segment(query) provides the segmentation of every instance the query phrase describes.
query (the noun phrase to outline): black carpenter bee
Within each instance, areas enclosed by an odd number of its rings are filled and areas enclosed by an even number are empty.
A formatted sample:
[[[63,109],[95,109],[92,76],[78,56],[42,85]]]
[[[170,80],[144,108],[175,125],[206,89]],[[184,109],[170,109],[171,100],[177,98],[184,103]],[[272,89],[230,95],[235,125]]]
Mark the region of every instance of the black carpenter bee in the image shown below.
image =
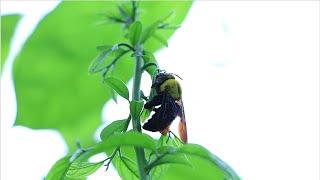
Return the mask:
[[[144,108],[147,109],[152,110],[155,112],[149,120],[143,125],[143,129],[154,132],[158,131],[162,134],[167,134],[170,130],[170,126],[174,119],[178,116],[180,117],[179,127],[178,132],[179,130],[180,139],[185,143],[187,143],[187,130],[183,104],[182,99],[182,92],[181,87],[179,83],[175,78],[174,74],[168,73],[164,71],[160,71],[157,75],[151,87],[156,89],[156,95],[145,104]]]

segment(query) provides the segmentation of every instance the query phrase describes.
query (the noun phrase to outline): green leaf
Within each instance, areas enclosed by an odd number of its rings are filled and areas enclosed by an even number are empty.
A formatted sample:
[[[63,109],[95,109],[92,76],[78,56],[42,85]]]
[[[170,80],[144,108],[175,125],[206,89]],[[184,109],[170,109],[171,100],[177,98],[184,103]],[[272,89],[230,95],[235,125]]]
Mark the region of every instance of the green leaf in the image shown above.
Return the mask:
[[[157,150],[151,153],[150,156],[153,157],[153,161],[147,166],[147,170],[150,171],[151,169],[153,173],[158,174],[159,169],[157,170],[152,170],[154,168],[158,168],[156,167],[160,165],[173,164],[178,164],[185,165],[191,167],[193,167],[192,166],[188,158],[185,154],[181,154],[177,153],[178,149],[179,146],[177,146],[173,143],[171,142],[174,142],[174,139],[170,138],[166,135],[162,135],[158,141],[158,146]],[[165,168],[161,168],[162,173],[164,173],[167,169]],[[170,145],[173,144],[173,146]]]
[[[118,120],[113,122],[104,128],[101,133],[100,136],[101,139],[104,140],[108,138],[114,134],[123,132],[124,131],[125,131],[128,125],[129,121],[128,119],[124,119],[122,120]]]
[[[130,26],[129,33],[129,39],[132,45],[135,46],[140,40],[140,38],[142,30],[142,25],[140,21],[136,21],[135,23]]]
[[[67,176],[71,178],[79,178],[86,177],[92,174],[96,171],[102,166],[104,162],[102,161],[103,162],[94,163],[86,162],[72,163],[67,172],[66,175]]]
[[[153,35],[157,29],[159,24],[160,24],[160,21],[157,21],[147,27],[143,32],[141,36],[141,43],[145,43],[152,35],[153,37]]]
[[[139,172],[138,174],[137,164],[131,159],[125,156],[121,156],[120,159],[123,165],[137,178],[139,178]]]
[[[168,47],[168,43],[166,38],[160,33],[159,32],[155,32],[153,35],[154,38],[167,47]]]
[[[140,120],[142,123],[146,121],[150,115],[151,114],[151,110],[147,109],[143,109],[142,114],[141,112]]]
[[[230,167],[224,162],[221,159],[214,155],[202,146],[195,144],[187,144],[183,146],[176,152],[179,153],[183,153],[189,155],[196,156],[209,161],[223,170],[226,175],[227,175],[228,179],[240,179],[231,167]]]
[[[110,89],[110,95],[112,100],[116,103],[118,102],[117,99],[116,93],[115,93],[113,89]]]
[[[0,74],[2,71],[2,69],[6,59],[8,55],[12,37],[15,31],[17,24],[21,17],[20,15],[3,15],[5,16],[1,16],[1,59]]]
[[[154,162],[149,165],[148,169],[158,168],[156,166],[160,165],[164,166],[168,163],[171,167],[166,170],[161,170],[164,171],[162,179],[173,179],[178,178],[189,179],[193,179],[196,177],[191,172],[199,174],[200,179],[230,179],[235,180],[240,179],[234,171],[229,166],[216,156],[214,155],[203,147],[199,145],[193,144],[186,144],[182,146],[169,146],[171,140],[175,140],[171,138],[168,142],[167,136],[161,136],[158,142],[158,149],[151,154],[153,158]],[[173,164],[183,164],[188,166],[192,166],[192,168],[183,168]],[[183,175],[174,177],[176,173],[184,174]],[[175,168],[178,171],[170,171]],[[154,160],[158,157],[158,161]],[[150,172],[157,171],[158,170],[153,170]],[[170,176],[167,174],[171,174]]]
[[[65,176],[68,169],[70,165],[70,161],[71,156],[67,156],[67,157],[62,158],[55,163],[50,170],[47,176],[46,175],[46,180],[51,180],[64,179]]]
[[[128,147],[121,147],[121,154],[122,158],[121,160],[119,156],[115,156],[115,157],[112,162],[113,162],[113,164],[117,170],[118,173],[121,178],[121,179],[128,180],[139,180],[139,176],[137,171],[138,169],[137,164],[133,161],[137,159],[136,158],[135,154],[134,147],[130,147],[126,146]]]
[[[101,65],[102,65],[105,60],[112,51],[113,50],[109,49],[104,51],[103,51],[99,53],[97,57],[93,60],[89,67],[89,73],[96,73],[101,71],[102,69]]]
[[[95,47],[97,48],[96,49],[100,51],[105,51],[109,49],[112,49],[113,46],[107,45],[100,45]]]
[[[134,119],[138,119],[140,116],[141,110],[142,112],[143,104],[144,104],[143,101],[131,101],[130,104],[130,112],[133,120]]]
[[[184,145],[180,140],[179,138],[174,135],[171,135],[170,137],[167,135],[161,135],[161,136],[158,141],[158,147],[165,146],[176,147],[174,148],[180,147]]]
[[[170,21],[174,18],[175,14],[175,11],[171,11],[171,13],[170,11],[168,15],[164,17],[160,20],[161,22],[162,23]]]
[[[173,155],[169,154],[167,155],[166,155],[161,158],[153,163],[149,168],[151,171],[151,169],[160,165],[169,164],[178,164],[187,166],[192,167],[193,167],[189,160],[182,154],[175,154]]]
[[[101,76],[95,75],[88,75],[88,66],[93,58],[97,55],[96,46],[104,44],[116,44],[125,41],[123,30],[119,24],[115,24],[109,23],[105,26],[96,26],[95,23],[101,19],[98,13],[108,12],[112,12],[116,15],[118,2],[104,1],[62,1],[57,7],[41,20],[37,27],[25,43],[20,52],[15,59],[13,67],[13,76],[17,100],[17,113],[15,125],[20,125],[35,129],[55,129],[61,133],[67,142],[72,151],[75,149],[75,141],[80,140],[84,147],[91,146],[94,142],[94,132],[101,123],[101,113],[104,103],[112,98],[108,86],[101,84]],[[193,2],[182,2],[160,1],[155,2],[143,1],[138,4],[141,11],[140,18],[141,24],[150,24],[164,16],[174,9],[176,12],[176,16],[172,23],[180,25]],[[113,75],[126,83],[132,78],[134,62],[129,54],[120,59],[114,68]],[[143,47],[153,53],[161,48],[161,44],[151,41],[147,41]],[[169,38],[174,31],[165,31],[164,35]],[[108,58],[106,63],[112,60]]]
[[[94,153],[98,153],[103,152],[109,149],[111,149],[120,146],[129,146],[140,147],[149,149],[154,150],[156,149],[156,141],[151,137],[149,135],[133,131],[130,131],[125,133],[119,134],[115,134],[104,140],[96,145],[94,149]]]
[[[152,53],[148,51],[144,51],[143,54],[142,58],[143,58],[145,66],[147,64],[153,63],[158,64],[156,60],[156,59]],[[157,66],[148,66],[146,69],[146,70],[149,74],[150,76],[154,76],[153,75],[155,72],[157,68]]]
[[[105,79],[105,83],[107,84],[115,91],[121,96],[126,99],[129,100],[129,91],[125,84],[124,83],[124,82],[117,78],[113,77],[109,77]]]

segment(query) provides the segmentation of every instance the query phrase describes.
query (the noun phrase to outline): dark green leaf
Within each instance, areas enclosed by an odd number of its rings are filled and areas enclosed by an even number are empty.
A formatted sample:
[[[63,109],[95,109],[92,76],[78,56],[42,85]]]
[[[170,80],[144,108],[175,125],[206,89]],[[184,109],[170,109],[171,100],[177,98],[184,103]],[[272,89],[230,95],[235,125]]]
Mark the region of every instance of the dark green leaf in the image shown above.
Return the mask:
[[[121,96],[126,99],[129,100],[129,91],[125,84],[124,83],[124,82],[117,78],[113,77],[109,77],[105,79],[105,83],[107,84]]]
[[[7,58],[9,51],[10,46],[12,37],[14,32],[15,32],[16,26],[21,17],[20,15],[3,15],[5,16],[1,16],[1,59],[0,72],[1,74],[4,63]]]
[[[108,138],[114,134],[116,133],[120,133],[126,130],[126,129],[128,125],[129,121],[128,119],[123,119],[125,120],[118,120],[113,122],[104,128],[101,133],[100,136],[101,139],[104,140]]]
[[[113,24],[109,23],[105,26],[96,26],[95,23],[100,20],[98,14],[104,12],[112,12],[116,15],[118,2],[104,1],[63,1],[50,13],[42,19],[35,30],[27,40],[14,62],[13,72],[17,101],[17,114],[15,124],[29,127],[35,129],[55,129],[62,133],[69,146],[74,149],[75,140],[79,139],[85,147],[91,145],[94,141],[93,135],[96,129],[101,123],[101,111],[105,102],[111,99],[108,87],[101,84],[100,76],[89,76],[87,72],[91,60],[97,53],[95,46],[103,44],[116,44],[125,41],[123,30],[119,24]],[[192,2],[181,2],[159,1],[155,2],[143,1],[138,3],[141,11],[140,20],[143,24],[150,24],[166,15],[172,10],[176,10],[176,16],[172,23],[177,24],[181,24]],[[130,55],[126,55],[117,63],[114,69],[114,76],[125,82],[132,78],[134,61]],[[152,53],[161,48],[161,44],[151,41],[147,41],[143,47]],[[170,37],[174,31],[163,32],[166,37]],[[106,64],[112,60],[108,58]]]
[[[166,38],[160,33],[159,32],[155,32],[153,35],[154,38],[167,47],[168,47],[168,43]]]
[[[67,157],[62,158],[56,162],[50,170],[47,176],[46,175],[46,180],[60,180],[64,179],[65,176],[68,169],[70,165],[70,161],[71,156],[67,156]]]
[[[131,101],[130,104],[130,112],[133,120],[134,119],[138,119],[142,110],[144,102],[143,104],[143,101]]]
[[[103,160],[102,162],[94,163],[86,162],[72,163],[67,172],[66,175],[67,176],[71,178],[77,178],[86,177],[92,174],[97,170],[103,165]]]
[[[142,30],[142,25],[140,21],[136,21],[135,23],[130,26],[129,33],[129,39],[132,45],[135,46],[140,40],[140,38]]]

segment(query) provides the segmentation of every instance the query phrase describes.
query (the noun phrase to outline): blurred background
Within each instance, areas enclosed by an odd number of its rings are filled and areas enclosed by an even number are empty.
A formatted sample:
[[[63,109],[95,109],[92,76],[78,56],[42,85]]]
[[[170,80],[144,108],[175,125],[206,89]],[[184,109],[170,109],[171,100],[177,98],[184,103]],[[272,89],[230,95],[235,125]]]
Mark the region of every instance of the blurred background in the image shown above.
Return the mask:
[[[169,40],[169,47],[157,51],[156,56],[161,68],[182,76],[183,95],[190,142],[203,145],[230,165],[244,179],[257,179],[261,180],[278,179],[304,179],[315,180],[319,179],[319,35],[319,1],[225,1],[194,1],[182,25]],[[67,154],[67,146],[57,130],[35,130],[21,126],[14,126],[17,111],[17,107],[12,75],[13,62],[28,37],[33,31],[41,19],[58,5],[59,1],[1,1],[1,15],[16,13],[23,15],[13,36],[8,57],[1,76],[1,179],[42,179],[56,160]],[[103,109],[103,121],[95,133],[97,141],[100,130],[112,120],[123,118],[123,113],[128,111],[126,103],[119,98],[118,104],[111,101],[107,102]],[[102,169],[88,179],[120,179],[112,167],[106,172]],[[145,74],[142,88],[147,90],[150,86],[150,79]],[[156,133],[149,133],[158,138]],[[129,81],[129,87],[133,82]]]

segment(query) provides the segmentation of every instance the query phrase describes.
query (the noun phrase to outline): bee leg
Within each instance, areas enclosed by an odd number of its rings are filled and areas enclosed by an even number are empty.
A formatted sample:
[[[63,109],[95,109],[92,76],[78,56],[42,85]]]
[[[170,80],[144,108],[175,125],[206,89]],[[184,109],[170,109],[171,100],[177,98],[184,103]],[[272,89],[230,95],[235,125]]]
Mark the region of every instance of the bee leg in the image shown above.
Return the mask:
[[[179,140],[180,143],[184,144],[184,143],[176,134],[171,131],[169,131],[169,137],[171,133],[175,138]]]
[[[160,131],[161,134],[163,135],[167,135],[170,130],[169,131],[170,126],[168,126],[168,127]],[[169,133],[169,135],[170,135],[170,134]]]
[[[170,139],[171,137],[170,134],[170,133],[169,131],[168,137],[166,141],[167,144]]]
[[[146,103],[144,106],[144,108],[149,109],[151,109],[155,106],[157,106],[161,104],[163,100],[164,96],[164,95],[165,94],[161,93],[155,96],[147,102]]]

